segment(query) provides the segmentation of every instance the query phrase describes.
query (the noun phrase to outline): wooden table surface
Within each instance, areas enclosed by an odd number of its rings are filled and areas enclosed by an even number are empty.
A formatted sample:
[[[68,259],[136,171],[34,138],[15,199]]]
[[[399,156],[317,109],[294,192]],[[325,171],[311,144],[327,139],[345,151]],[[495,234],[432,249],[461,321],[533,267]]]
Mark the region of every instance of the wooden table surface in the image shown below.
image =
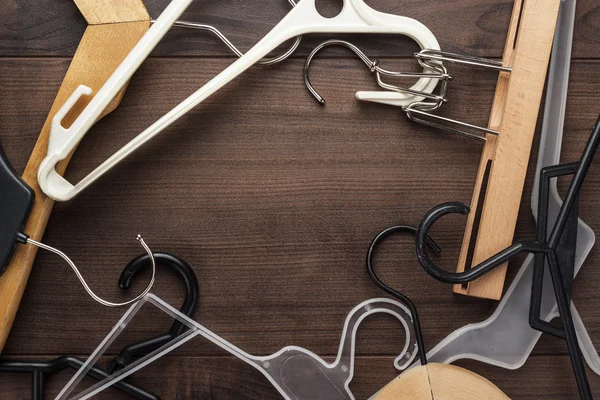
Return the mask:
[[[336,353],[345,316],[359,301],[384,295],[368,280],[363,263],[368,244],[377,232],[395,223],[417,224],[424,213],[439,202],[470,200],[482,144],[410,123],[398,108],[356,102],[353,92],[376,87],[365,66],[343,49],[329,49],[314,62],[313,82],[328,101],[326,108],[318,106],[302,84],[302,66],[307,53],[328,36],[308,36],[292,59],[271,68],[252,68],[151,142],[75,200],[55,207],[44,240],[71,255],[98,294],[113,299],[126,299],[115,287],[121,268],[141,251],[134,237],[141,232],[152,249],[174,252],[192,264],[200,282],[200,301],[194,318],[251,354],[270,354],[287,345],[303,346],[331,360]],[[22,171],[86,24],[71,0],[4,0],[0,12],[0,139],[17,170]],[[75,181],[232,62],[232,57],[220,42],[200,31],[172,30],[135,76],[119,110],[95,126],[75,154],[66,176]],[[56,256],[40,251],[3,357],[45,359],[64,354],[88,356],[125,310],[100,307],[86,295],[68,266]],[[169,399],[280,399],[263,375],[200,338],[135,375],[134,382]],[[416,18],[432,29],[444,50],[494,58],[501,56],[512,2],[503,0],[371,0],[367,2],[379,10]],[[452,295],[450,286],[434,281],[419,268],[413,252],[412,239],[404,236],[387,242],[377,259],[382,275],[414,300],[420,312],[426,344],[429,349],[458,327],[487,318],[497,303]],[[597,0],[579,0],[563,155],[565,161],[577,160],[600,109],[600,6]],[[474,362],[459,363],[492,380],[513,399],[576,399],[577,391],[564,342],[544,335],[522,369],[510,371]],[[197,0],[184,15],[185,19],[214,24],[245,52],[287,13],[286,0]],[[397,375],[391,362],[405,340],[396,320],[374,316],[359,329],[355,377],[350,386],[358,399],[365,399]],[[447,114],[478,124],[486,124],[497,74],[456,66]],[[600,260],[594,248],[576,282],[574,299],[591,336],[600,344]],[[379,57],[386,69],[415,70],[411,55],[417,48],[409,39],[389,36],[350,38],[370,55]],[[436,225],[435,236],[444,250],[440,261],[454,269],[465,219],[452,217]],[[135,321],[122,340],[108,351],[115,355],[121,346],[167,331],[170,320],[149,311]],[[594,230],[600,229],[600,166],[594,163],[582,195],[581,216]],[[4,373],[0,379],[1,399],[30,399],[30,376]],[[154,292],[178,307],[184,290],[172,273],[160,268]],[[529,208],[535,156],[531,160],[516,238],[531,238],[535,225]],[[48,398],[53,398],[70,376],[70,371],[48,381]],[[146,3],[155,18],[168,0],[153,0]],[[600,378],[588,371],[593,392],[600,396]],[[523,260],[517,260],[509,267],[513,276]],[[324,9],[331,13],[338,5],[330,1]],[[133,290],[144,287],[142,277]]]

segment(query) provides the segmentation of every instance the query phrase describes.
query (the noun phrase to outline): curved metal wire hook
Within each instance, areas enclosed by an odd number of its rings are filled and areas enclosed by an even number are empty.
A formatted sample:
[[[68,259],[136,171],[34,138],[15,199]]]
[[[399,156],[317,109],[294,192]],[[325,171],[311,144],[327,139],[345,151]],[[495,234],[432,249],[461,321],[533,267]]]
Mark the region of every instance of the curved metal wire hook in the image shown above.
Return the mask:
[[[307,58],[304,67],[304,79],[306,86],[310,92],[321,105],[325,105],[325,100],[314,88],[310,80],[309,72],[310,66],[316,54],[323,49],[330,46],[337,45],[345,47],[355,53],[365,64],[369,69],[371,73],[375,73],[377,82],[380,87],[387,90],[409,94],[433,100],[440,103],[446,101],[444,91],[439,95],[424,92],[389,84],[383,81],[382,75],[393,77],[398,77],[421,78],[425,77],[429,78],[440,79],[444,81],[451,80],[452,76],[448,74],[446,69],[440,64],[428,64],[424,67],[434,70],[435,73],[422,72],[420,73],[413,73],[399,72],[387,70],[381,67],[378,60],[372,60],[355,45],[347,41],[335,39],[331,39],[322,43],[313,50]]]
[[[409,309],[412,315],[418,349],[421,365],[427,365],[427,358],[421,329],[419,319],[418,312],[415,305],[410,298],[389,286],[380,279],[374,271],[373,262],[373,258],[376,247],[387,237],[392,234],[402,232],[416,234],[417,230],[414,226],[400,225],[388,228],[378,234],[371,243],[368,250],[366,260],[366,265],[367,271],[372,281],[382,290],[405,304]],[[441,249],[434,240],[428,237],[426,242],[434,252],[439,253]]]
[[[450,213],[469,214],[469,207],[461,203],[445,203],[434,208],[428,212],[417,229],[416,251],[420,264],[433,277],[441,281],[451,283],[467,283],[477,278],[508,261],[519,253],[526,252],[534,254],[532,285],[530,302],[529,323],[533,329],[549,334],[566,341],[571,362],[581,399],[592,399],[592,394],[578,341],[577,331],[571,310],[572,286],[577,248],[576,238],[578,223],[580,192],[600,144],[600,117],[599,117],[579,161],[570,163],[546,167],[541,170],[539,184],[539,200],[535,241],[518,242],[475,266],[471,270],[460,273],[449,273],[440,268],[430,259],[425,245],[429,230],[438,219]],[[548,268],[560,317],[562,321],[562,326],[556,326],[542,318],[541,313],[545,268]],[[566,175],[573,175],[563,202],[550,232],[548,222],[550,202],[551,180]]]
[[[157,263],[171,268],[176,273],[183,283],[185,288],[185,299],[179,311],[187,316],[191,317],[195,310],[199,296],[199,286],[197,276],[189,264],[184,260],[172,254],[161,252],[155,252],[153,255]],[[147,354],[161,347],[186,331],[188,328],[177,319],[167,333],[141,342],[129,345],[122,349],[119,354],[110,361],[107,373],[111,374],[124,368],[131,363],[131,360],[135,357]],[[132,281],[137,274],[151,264],[151,258],[147,255],[141,255],[132,260],[124,269],[119,279],[119,287],[123,290],[127,290],[130,288]]]
[[[133,299],[122,303],[115,303],[104,300],[95,294],[89,286],[76,265],[67,255],[60,250],[28,238],[26,238],[26,243],[30,244],[58,255],[65,260],[72,269],[87,293],[97,302],[108,307],[120,307],[132,304],[138,301],[146,295],[151,289],[155,281],[156,266],[154,257],[150,249],[143,239],[141,235],[137,235],[137,239],[150,258],[152,267],[152,275],[149,283],[144,291]]]
[[[220,40],[238,57],[242,57],[244,54],[221,32],[215,27],[211,25],[204,24],[187,21],[176,21],[173,26],[175,27],[195,29],[200,30],[207,31],[215,35]],[[286,59],[297,49],[301,42],[303,36],[297,36],[293,44],[282,54],[271,58],[266,58],[256,63],[256,65],[263,66],[268,66],[276,64]],[[296,6],[296,0],[288,0],[292,7]],[[154,23],[155,19],[150,21]]]

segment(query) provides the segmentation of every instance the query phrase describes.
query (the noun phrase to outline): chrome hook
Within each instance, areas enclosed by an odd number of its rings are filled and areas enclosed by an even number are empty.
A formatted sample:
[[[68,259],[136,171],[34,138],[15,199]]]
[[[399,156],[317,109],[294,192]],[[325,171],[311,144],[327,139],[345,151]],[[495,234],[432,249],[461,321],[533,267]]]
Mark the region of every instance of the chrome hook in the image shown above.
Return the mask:
[[[381,68],[378,60],[372,60],[356,46],[346,41],[340,40],[328,40],[315,48],[307,58],[304,67],[304,80],[308,89],[321,105],[325,104],[323,97],[315,90],[310,81],[309,72],[310,65],[315,55],[324,48],[333,45],[341,45],[353,51],[369,68],[371,72],[376,74],[377,84],[388,92],[358,92],[357,99],[391,105],[400,106],[410,120],[422,124],[482,141],[486,141],[486,134],[498,135],[497,131],[492,129],[433,114],[432,112],[438,110],[447,100],[448,82],[454,79],[442,62],[447,62],[494,70],[499,72],[510,73],[512,68],[504,66],[501,62],[493,60],[430,49],[423,49],[413,55],[426,72],[419,73],[408,73],[391,71]],[[428,77],[440,80],[439,94],[427,93],[405,88],[384,82],[382,78],[383,75],[393,77],[414,77],[419,78]],[[390,92],[406,93],[422,98],[409,104],[403,104],[388,93]]]
[[[446,82],[452,79],[452,77],[441,63],[421,63],[427,70],[431,70],[436,72],[407,73],[387,70],[381,67],[378,60],[372,60],[362,51],[358,47],[347,41],[342,40],[332,39],[322,43],[313,50],[307,58],[304,67],[304,78],[306,86],[311,93],[321,105],[325,105],[325,100],[314,88],[310,81],[309,71],[312,61],[317,53],[323,49],[330,46],[337,45],[343,46],[349,49],[357,55],[365,64],[369,69],[371,73],[375,73],[376,77],[377,83],[381,88],[391,91],[410,94],[432,100],[441,104],[446,101],[445,95],[446,91]],[[384,82],[382,78],[383,75],[393,77],[423,78],[423,77],[443,80],[442,83],[440,94],[438,95],[402,87]]]
[[[137,235],[137,239],[150,258],[152,267],[152,275],[149,283],[144,291],[133,299],[122,303],[115,303],[104,300],[95,294],[86,282],[78,268],[72,260],[63,252],[55,248],[36,241],[23,234],[19,234],[18,241],[24,244],[30,244],[42,249],[49,251],[63,258],[73,270],[80,282],[88,294],[97,302],[108,307],[120,307],[132,304],[138,301],[148,294],[154,284],[156,267],[154,256],[150,249],[143,239],[141,235]]]
[[[180,20],[182,21],[177,21],[172,25],[176,27],[194,29],[206,31],[212,33],[220,40],[239,58],[240,58],[244,55],[223,33],[214,26],[205,24]],[[271,58],[266,58],[256,63],[256,65],[263,66],[268,66],[276,64],[286,59],[297,49],[301,42],[303,36],[297,36],[293,44],[282,54]],[[288,0],[292,7],[296,6],[296,0]],[[151,24],[155,22],[155,20],[151,20]]]
[[[408,105],[403,108],[410,120],[432,127],[465,136],[474,139],[486,142],[488,134],[497,136],[499,132],[492,129],[437,115],[431,113],[440,107],[441,103],[422,101]],[[483,58],[429,49],[425,49],[413,55],[423,67],[431,67],[443,61],[453,63],[494,70],[499,72],[510,73],[513,69],[504,66],[502,62]]]

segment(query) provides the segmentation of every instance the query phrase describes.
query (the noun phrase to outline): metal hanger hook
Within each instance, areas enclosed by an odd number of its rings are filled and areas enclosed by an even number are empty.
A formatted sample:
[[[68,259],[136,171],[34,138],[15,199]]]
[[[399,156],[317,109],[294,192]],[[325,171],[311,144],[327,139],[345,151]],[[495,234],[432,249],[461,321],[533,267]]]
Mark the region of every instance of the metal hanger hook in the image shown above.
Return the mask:
[[[29,238],[26,239],[27,243],[48,251],[58,255],[66,261],[72,269],[88,294],[97,302],[108,307],[120,307],[132,304],[143,298],[151,289],[155,281],[156,263],[152,252],[143,239],[141,235],[137,235],[137,239],[148,255],[151,258],[152,272],[151,280],[143,292],[133,299],[122,303],[115,303],[107,301],[101,298],[94,293],[86,282],[78,268],[72,260],[64,253],[62,251]]]
[[[336,45],[346,47],[357,55],[364,63],[369,68],[370,72],[376,74],[377,84],[382,88],[387,90],[411,94],[440,102],[446,102],[444,94],[437,95],[425,92],[405,88],[387,83],[383,81],[382,75],[393,77],[424,78],[440,79],[446,81],[452,79],[452,76],[448,74],[446,69],[440,64],[427,64],[425,67],[435,72],[407,73],[387,70],[381,67],[379,61],[370,59],[363,51],[353,44],[347,41],[336,39],[331,39],[322,43],[313,50],[307,58],[304,67],[304,79],[306,86],[310,92],[321,105],[325,105],[325,100],[315,89],[310,80],[309,72],[311,63],[318,52],[327,47]]]
[[[175,27],[195,29],[207,31],[213,34],[227,46],[236,56],[240,58],[244,55],[223,33],[214,26],[205,24],[180,20],[182,21],[177,21],[172,25]],[[257,65],[262,66],[268,66],[276,64],[285,60],[298,48],[302,40],[302,36],[297,36],[291,46],[282,54],[271,58],[265,58],[255,64]],[[296,0],[288,0],[292,7],[296,6]],[[151,20],[151,24],[155,22],[155,20]]]

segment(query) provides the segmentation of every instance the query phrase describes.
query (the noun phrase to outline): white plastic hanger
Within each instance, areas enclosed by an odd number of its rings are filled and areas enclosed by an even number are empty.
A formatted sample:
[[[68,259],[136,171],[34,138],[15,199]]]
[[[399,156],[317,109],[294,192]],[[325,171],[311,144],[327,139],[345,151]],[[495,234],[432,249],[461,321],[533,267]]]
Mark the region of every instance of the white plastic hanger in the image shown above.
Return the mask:
[[[397,34],[408,36],[415,40],[421,48],[439,49],[439,45],[433,34],[425,25],[411,18],[378,12],[370,7],[362,0],[344,0],[344,6],[340,14],[332,18],[327,18],[320,15],[315,6],[315,0],[301,0],[275,28],[243,56],[114,154],[74,186],[54,171],[56,164],[69,155],[93,125],[106,107],[131,77],[170,28],[193,0],[173,0],[115,72],[71,126],[67,129],[60,124],[81,96],[92,95],[91,89],[83,85],[78,87],[54,118],[49,141],[47,156],[41,164],[38,173],[38,179],[41,189],[51,198],[58,201],[70,200],[137,149],[236,77],[286,41],[297,36],[310,33],[364,33]],[[422,78],[410,89],[427,93],[432,93],[439,81],[433,78]],[[395,97],[408,105],[423,98],[405,93],[394,93]]]

